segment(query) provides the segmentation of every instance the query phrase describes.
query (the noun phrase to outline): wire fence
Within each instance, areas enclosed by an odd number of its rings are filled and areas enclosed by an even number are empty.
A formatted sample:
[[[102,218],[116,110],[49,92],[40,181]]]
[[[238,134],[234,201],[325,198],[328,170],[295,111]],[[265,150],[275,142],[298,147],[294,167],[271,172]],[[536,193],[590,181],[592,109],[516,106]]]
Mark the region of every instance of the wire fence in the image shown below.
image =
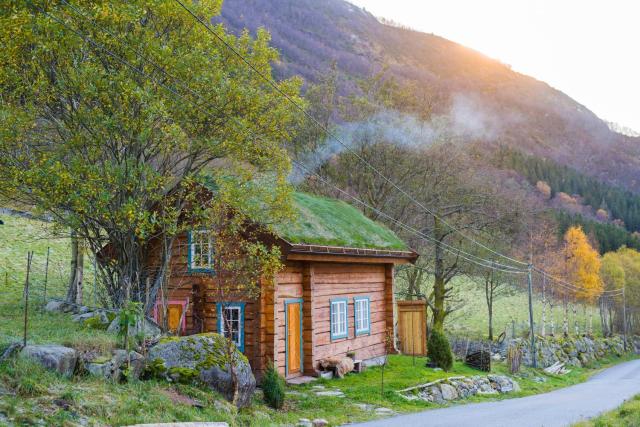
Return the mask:
[[[46,304],[49,299],[65,299],[68,291],[71,269],[70,254],[66,257],[48,246],[46,250],[34,251],[29,270],[29,295],[30,303],[36,307]],[[30,251],[26,251],[23,256],[14,256],[10,261],[4,260],[0,266],[0,303],[11,303],[22,304],[24,299],[24,293],[27,271],[27,258]],[[104,299],[104,289],[97,279],[95,256],[86,253],[84,257],[83,280],[83,294],[82,301],[83,305],[99,307]]]

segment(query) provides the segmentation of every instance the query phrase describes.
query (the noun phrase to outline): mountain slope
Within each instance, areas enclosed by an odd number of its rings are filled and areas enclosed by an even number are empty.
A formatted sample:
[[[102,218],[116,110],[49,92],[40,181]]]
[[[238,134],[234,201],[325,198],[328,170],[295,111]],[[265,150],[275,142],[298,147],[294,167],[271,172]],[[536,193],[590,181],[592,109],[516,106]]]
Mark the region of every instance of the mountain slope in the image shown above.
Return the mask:
[[[310,81],[315,81],[335,63],[341,75],[340,91],[348,93],[356,90],[352,79],[367,76],[385,66],[397,78],[428,88],[435,101],[435,111],[442,113],[455,112],[461,99],[464,108],[459,119],[474,123],[488,131],[471,137],[492,144],[505,143],[537,156],[550,158],[615,185],[621,185],[638,193],[637,184],[640,180],[640,138],[622,135],[611,130],[607,123],[568,96],[544,83],[513,71],[506,65],[438,36],[382,24],[371,14],[342,0],[225,0],[220,20],[232,31],[237,33],[246,27],[253,33],[261,26],[271,31],[273,44],[281,53],[281,61],[274,66],[279,76],[285,77],[297,74]]]

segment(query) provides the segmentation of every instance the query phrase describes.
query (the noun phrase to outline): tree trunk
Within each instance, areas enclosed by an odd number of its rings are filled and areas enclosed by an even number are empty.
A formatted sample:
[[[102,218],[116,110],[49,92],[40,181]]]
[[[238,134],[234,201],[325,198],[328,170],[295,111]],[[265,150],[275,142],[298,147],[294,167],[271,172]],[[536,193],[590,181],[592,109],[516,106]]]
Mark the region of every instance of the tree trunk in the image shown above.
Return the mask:
[[[72,232],[71,237],[71,267],[70,276],[66,300],[69,303],[82,305],[83,297],[83,281],[84,259],[84,248],[82,243],[75,232]]]
[[[553,299],[549,299],[550,317],[550,334],[551,336],[555,336],[555,324],[554,309],[555,305]]]
[[[493,341],[493,319],[492,302],[488,307],[489,311],[488,312],[489,334],[489,338],[488,336],[489,341]]]
[[[574,331],[577,337],[578,335],[579,337],[579,327],[577,315],[577,304],[578,303],[574,302],[572,304],[572,310],[574,325]]]
[[[602,333],[604,337],[608,337],[609,336],[608,331],[608,326],[607,322],[606,309],[605,307],[606,301],[604,297],[600,297],[598,301],[599,303],[599,311],[601,323]]]
[[[493,271],[488,275],[490,276],[485,276],[485,296],[487,305],[488,313],[488,337],[489,341],[493,341],[493,294],[494,290],[493,275]]]
[[[433,293],[434,297],[433,306],[433,330],[443,333],[444,331],[445,307],[445,278],[443,252],[441,242],[440,220],[434,216],[434,233],[435,239],[434,262],[435,266],[434,271],[434,288]]]

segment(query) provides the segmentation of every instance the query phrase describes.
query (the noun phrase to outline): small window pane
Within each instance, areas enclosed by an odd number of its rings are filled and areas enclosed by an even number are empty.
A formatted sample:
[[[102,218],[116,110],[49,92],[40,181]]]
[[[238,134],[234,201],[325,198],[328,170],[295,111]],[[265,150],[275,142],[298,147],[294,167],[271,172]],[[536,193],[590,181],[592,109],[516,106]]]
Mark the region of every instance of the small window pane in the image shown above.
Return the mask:
[[[331,334],[332,338],[341,338],[347,336],[347,305],[346,301],[332,301],[331,304]]]
[[[369,309],[369,298],[360,298],[358,299],[354,299],[354,311],[355,327],[356,333],[364,333],[369,332],[370,328]]]
[[[211,269],[213,262],[213,240],[210,231],[204,230],[196,230],[191,233],[191,245],[190,249],[191,257],[191,268],[198,269]]]

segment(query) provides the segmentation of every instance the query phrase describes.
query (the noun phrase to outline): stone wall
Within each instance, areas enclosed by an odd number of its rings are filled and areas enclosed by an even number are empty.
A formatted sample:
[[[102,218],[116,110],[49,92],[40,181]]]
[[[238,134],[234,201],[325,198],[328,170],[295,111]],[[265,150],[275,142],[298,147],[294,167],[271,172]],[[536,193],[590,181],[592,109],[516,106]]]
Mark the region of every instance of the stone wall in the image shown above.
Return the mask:
[[[545,368],[552,365],[557,362],[565,363],[566,365],[582,367],[602,358],[612,356],[621,356],[624,352],[624,343],[622,337],[616,336],[609,338],[571,337],[536,337],[536,357],[539,367]],[[523,352],[523,364],[527,365],[531,365],[531,358],[529,341],[521,338],[505,341],[497,350],[502,358],[505,358],[507,350],[510,345],[517,345],[521,347]]]
[[[409,401],[418,400],[442,404],[452,400],[460,399],[464,399],[474,395],[494,395],[512,392],[516,392],[520,390],[518,383],[510,377],[497,375],[489,375],[485,376],[477,376],[469,377],[457,376],[438,380],[425,384],[398,391],[399,395]]]

